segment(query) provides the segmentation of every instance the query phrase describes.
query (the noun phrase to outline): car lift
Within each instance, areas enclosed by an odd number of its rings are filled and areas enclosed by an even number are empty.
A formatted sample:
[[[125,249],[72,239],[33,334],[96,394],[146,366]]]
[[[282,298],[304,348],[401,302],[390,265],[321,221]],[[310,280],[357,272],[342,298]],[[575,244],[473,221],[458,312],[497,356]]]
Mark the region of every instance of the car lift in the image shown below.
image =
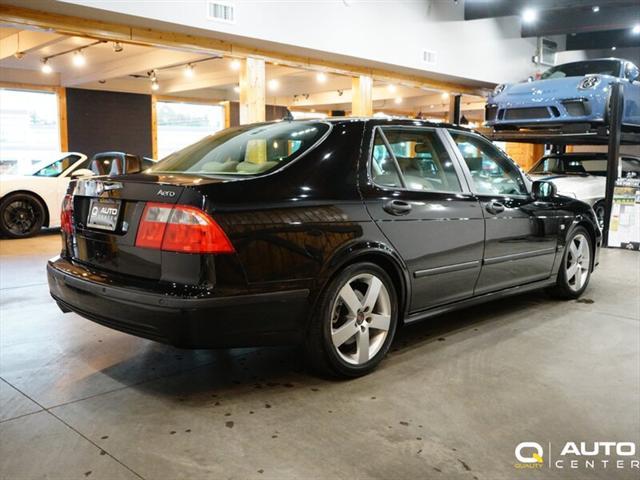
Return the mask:
[[[605,247],[608,243],[608,233],[613,200],[614,185],[617,179],[620,153],[620,145],[640,145],[640,132],[622,131],[622,117],[624,105],[624,91],[622,83],[614,83],[611,90],[608,125],[594,129],[587,129],[579,131],[570,131],[559,129],[543,129],[511,131],[479,130],[493,141],[529,143],[550,145],[553,151],[563,152],[567,145],[608,145],[607,176],[605,202],[605,222],[603,230],[604,239],[603,243]]]

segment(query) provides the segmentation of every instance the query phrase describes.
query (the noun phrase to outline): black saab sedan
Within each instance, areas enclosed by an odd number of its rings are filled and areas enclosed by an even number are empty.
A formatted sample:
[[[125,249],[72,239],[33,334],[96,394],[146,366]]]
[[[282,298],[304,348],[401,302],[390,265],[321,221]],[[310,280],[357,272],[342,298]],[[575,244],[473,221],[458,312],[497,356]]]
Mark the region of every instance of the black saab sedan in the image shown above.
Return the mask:
[[[50,293],[64,312],[70,311],[117,330],[181,347],[205,348],[302,343],[313,365],[323,372],[352,377],[370,372],[387,353],[397,327],[444,312],[548,286],[560,297],[577,298],[585,290],[598,257],[602,236],[592,208],[576,199],[557,196],[552,183],[531,182],[507,156],[481,135],[459,127],[413,120],[341,118],[324,121],[285,121],[230,128],[173,154],[142,173],[72,182],[62,208],[62,253],[47,264]]]

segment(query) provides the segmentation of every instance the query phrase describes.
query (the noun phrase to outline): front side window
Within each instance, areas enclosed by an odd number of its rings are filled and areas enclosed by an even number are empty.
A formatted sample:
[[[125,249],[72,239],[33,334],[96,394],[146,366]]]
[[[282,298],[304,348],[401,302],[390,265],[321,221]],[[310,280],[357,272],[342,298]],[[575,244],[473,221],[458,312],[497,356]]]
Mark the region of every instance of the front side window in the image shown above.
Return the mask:
[[[489,195],[528,195],[526,185],[516,165],[498,149],[490,143],[477,136],[453,131],[450,132],[462,155],[469,169],[477,193]]]
[[[242,126],[226,130],[205,138],[198,142],[170,155],[149,169],[153,173],[182,173],[204,175],[233,175],[240,176],[264,174],[297,158],[317,143],[329,130],[329,125],[321,122],[280,122],[271,124]]]
[[[372,161],[372,175],[374,182],[379,185],[393,187],[402,187],[402,181],[406,189],[419,191],[462,192],[461,186],[452,161],[435,131],[419,129],[397,128],[384,128],[377,132],[374,143]],[[391,149],[391,153],[382,139],[383,134]]]
[[[69,155],[50,164],[42,168],[33,174],[37,176],[52,177],[57,177],[79,160],[79,157],[73,155]]]

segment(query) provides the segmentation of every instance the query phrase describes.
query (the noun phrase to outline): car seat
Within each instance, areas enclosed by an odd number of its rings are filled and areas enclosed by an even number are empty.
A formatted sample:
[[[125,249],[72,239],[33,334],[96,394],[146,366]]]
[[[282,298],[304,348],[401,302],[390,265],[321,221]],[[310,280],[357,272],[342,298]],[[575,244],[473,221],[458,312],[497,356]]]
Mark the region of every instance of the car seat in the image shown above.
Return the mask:
[[[278,162],[267,160],[267,145],[265,139],[252,139],[247,142],[244,160],[237,165],[237,171],[241,173],[252,174],[259,174],[277,166]]]

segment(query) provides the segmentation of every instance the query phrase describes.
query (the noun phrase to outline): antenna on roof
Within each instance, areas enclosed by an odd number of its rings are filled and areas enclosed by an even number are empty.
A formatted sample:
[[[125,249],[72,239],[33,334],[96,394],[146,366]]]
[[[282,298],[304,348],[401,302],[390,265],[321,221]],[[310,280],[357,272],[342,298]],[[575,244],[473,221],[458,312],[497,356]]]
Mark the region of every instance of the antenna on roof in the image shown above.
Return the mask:
[[[286,108],[286,112],[282,119],[282,120],[289,121],[293,121],[294,119],[294,118],[291,112],[288,108]]]

